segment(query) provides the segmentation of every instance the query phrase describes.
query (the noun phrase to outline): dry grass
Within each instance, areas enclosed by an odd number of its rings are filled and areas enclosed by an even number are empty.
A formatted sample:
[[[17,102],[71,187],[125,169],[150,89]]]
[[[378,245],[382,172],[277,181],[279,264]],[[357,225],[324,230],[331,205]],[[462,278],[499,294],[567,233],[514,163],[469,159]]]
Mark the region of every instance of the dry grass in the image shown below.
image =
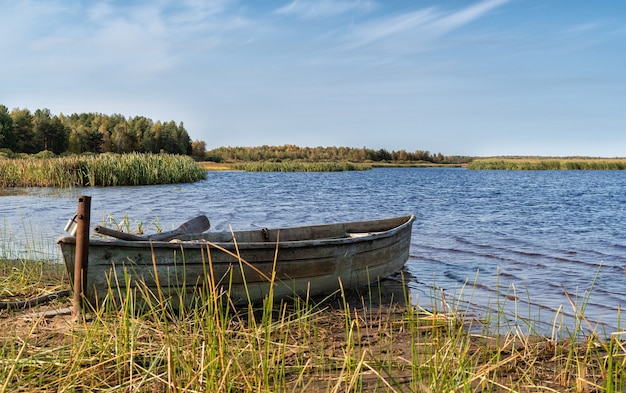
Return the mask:
[[[140,312],[128,303],[119,308],[89,312],[77,323],[65,314],[46,319],[35,312],[69,306],[69,300],[26,310],[0,312],[0,391],[120,391],[147,392],[194,391],[317,392],[470,392],[477,391],[500,392],[620,392],[626,388],[626,350],[621,332],[606,338],[587,336],[579,340],[565,339],[558,342],[546,337],[509,334],[497,336],[474,333],[478,322],[462,315],[424,311],[398,301],[398,284],[392,281],[384,283],[380,292],[385,295],[395,291],[395,301],[378,293],[371,297],[369,291],[339,294],[327,299],[312,299],[239,308],[231,307],[225,297],[205,298],[189,309],[174,310],[159,302]],[[0,273],[4,285],[3,300],[23,298],[69,285],[58,266],[42,263],[33,266],[4,260]]]
[[[233,170],[233,168],[232,164],[226,163],[219,163],[208,161],[201,161],[203,162],[198,162],[198,165],[205,170],[210,171],[218,171]]]

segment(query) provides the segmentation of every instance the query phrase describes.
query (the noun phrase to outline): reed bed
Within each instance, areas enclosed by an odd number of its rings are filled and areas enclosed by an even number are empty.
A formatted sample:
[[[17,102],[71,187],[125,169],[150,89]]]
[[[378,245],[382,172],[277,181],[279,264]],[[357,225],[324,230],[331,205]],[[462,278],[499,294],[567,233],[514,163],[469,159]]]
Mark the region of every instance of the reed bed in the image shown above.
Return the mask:
[[[339,162],[318,162],[298,161],[294,166],[293,162],[284,161],[280,162],[273,161],[263,162],[240,162],[236,163],[230,162],[222,162],[218,163],[209,161],[202,161],[197,164],[207,171],[222,171],[233,170],[275,172],[281,171],[282,172],[310,171],[323,172],[340,171],[369,170],[373,168],[415,168],[438,167],[464,167],[464,164],[449,164],[433,163],[425,161],[402,161],[385,163],[381,162],[367,162],[361,163]]]
[[[183,183],[199,181],[205,178],[206,172],[196,164],[194,160],[187,156],[164,154],[142,154],[138,153],[120,154],[107,153],[93,156],[74,156],[37,159],[33,158],[8,159],[0,160],[0,187],[65,187],[141,185]]]
[[[250,172],[328,172],[351,171],[369,170],[373,167],[369,164],[345,162],[328,161],[318,162],[294,161],[284,161],[280,162],[270,161],[261,161],[257,162],[235,163],[230,165],[233,170],[240,170]]]
[[[492,159],[478,159],[473,161],[467,165],[467,169],[476,170],[626,170],[626,159],[616,158],[612,159],[576,158],[503,158]]]
[[[264,304],[237,308],[230,303],[227,295],[209,280],[198,292],[188,308],[175,309],[157,293],[151,293],[140,286],[131,288],[128,277],[115,277],[109,296],[97,311],[89,311],[76,322],[64,315],[48,318],[32,313],[41,309],[0,311],[0,392],[30,391],[153,392],[469,392],[623,392],[626,387],[626,332],[617,332],[606,337],[586,333],[580,324],[565,328],[570,338],[563,340],[508,331],[495,334],[485,327],[501,317],[497,314],[478,322],[461,309],[438,311],[436,305],[429,311],[414,306],[408,301],[384,304],[379,294],[386,291],[381,284],[364,291],[365,296],[342,291],[326,299],[297,299],[287,302],[272,302],[270,297]],[[1,296],[4,300],[50,291],[69,284],[58,264],[2,260],[0,264]],[[116,291],[126,291],[129,300],[121,302],[113,300]],[[70,305],[66,302],[50,305],[46,309]],[[131,300],[141,298],[143,307]]]

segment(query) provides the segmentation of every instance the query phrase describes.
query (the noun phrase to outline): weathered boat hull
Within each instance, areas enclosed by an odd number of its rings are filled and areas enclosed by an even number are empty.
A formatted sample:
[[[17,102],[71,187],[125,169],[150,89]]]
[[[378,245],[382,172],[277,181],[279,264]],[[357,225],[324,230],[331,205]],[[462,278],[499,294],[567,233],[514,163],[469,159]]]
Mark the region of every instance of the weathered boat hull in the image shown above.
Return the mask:
[[[152,241],[90,240],[86,287],[82,290],[86,299],[95,308],[107,297],[122,301],[130,290],[144,298],[152,293],[155,299],[171,299],[176,302],[189,302],[200,289],[217,288],[223,293],[227,293],[235,304],[261,302],[271,291],[275,299],[297,296],[313,296],[330,294],[342,287],[346,289],[368,284],[400,270],[409,258],[411,233],[414,215],[387,219],[276,229],[264,229],[249,231],[209,233],[182,236],[177,240],[169,242]],[[74,274],[75,237],[63,237],[58,240],[70,277]]]

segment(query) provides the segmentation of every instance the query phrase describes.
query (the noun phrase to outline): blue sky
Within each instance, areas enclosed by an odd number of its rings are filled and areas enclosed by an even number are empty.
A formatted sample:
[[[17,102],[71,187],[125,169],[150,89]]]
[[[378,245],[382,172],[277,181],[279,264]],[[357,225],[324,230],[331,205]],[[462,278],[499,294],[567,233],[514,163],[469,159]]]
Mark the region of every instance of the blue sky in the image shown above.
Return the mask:
[[[626,1],[503,0],[463,1],[427,0],[302,0],[240,1],[234,0],[58,1],[0,0],[3,17],[0,29],[0,104],[12,108],[49,108],[53,114],[92,112],[149,117],[155,120],[183,122],[192,138],[207,141],[207,147],[293,144],[303,146],[342,146],[432,151],[450,155],[545,155],[626,156]]]

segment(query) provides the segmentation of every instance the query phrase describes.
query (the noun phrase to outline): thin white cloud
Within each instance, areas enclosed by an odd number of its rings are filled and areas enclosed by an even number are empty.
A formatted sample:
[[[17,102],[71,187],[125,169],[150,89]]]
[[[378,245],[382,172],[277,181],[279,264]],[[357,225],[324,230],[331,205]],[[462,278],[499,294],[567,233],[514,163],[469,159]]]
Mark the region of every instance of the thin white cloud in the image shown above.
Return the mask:
[[[437,16],[433,8],[423,9],[424,10],[415,11],[397,16],[390,17],[355,26],[351,30],[347,37],[349,47],[359,47],[408,31],[413,30],[433,20]]]
[[[438,35],[442,35],[462,27],[478,19],[490,11],[510,1],[511,0],[486,0],[471,6],[467,7],[437,20],[429,24],[428,30]]]
[[[380,42],[394,40],[396,45],[403,39],[408,40],[406,45],[413,46],[419,42],[425,42],[454,31],[478,19],[494,9],[510,1],[511,0],[484,0],[484,1],[450,13],[446,13],[435,7],[431,7],[413,11],[398,15],[388,16],[364,23],[352,26],[346,36],[346,48],[356,48]]]
[[[372,11],[377,5],[374,1],[366,0],[293,0],[292,2],[275,11],[276,14],[293,15],[302,18],[309,19],[314,18],[334,16],[355,11]]]
[[[598,22],[588,22],[590,23],[585,23],[572,26],[568,29],[567,28],[566,33],[578,34],[579,33],[586,33],[590,31],[595,30],[603,26],[604,25]]]
[[[214,0],[210,1],[202,0],[184,0],[179,3],[175,2],[173,3],[178,5],[176,7],[172,13],[171,20],[180,23],[196,23],[205,21],[210,18],[223,14],[233,2],[232,0]]]

